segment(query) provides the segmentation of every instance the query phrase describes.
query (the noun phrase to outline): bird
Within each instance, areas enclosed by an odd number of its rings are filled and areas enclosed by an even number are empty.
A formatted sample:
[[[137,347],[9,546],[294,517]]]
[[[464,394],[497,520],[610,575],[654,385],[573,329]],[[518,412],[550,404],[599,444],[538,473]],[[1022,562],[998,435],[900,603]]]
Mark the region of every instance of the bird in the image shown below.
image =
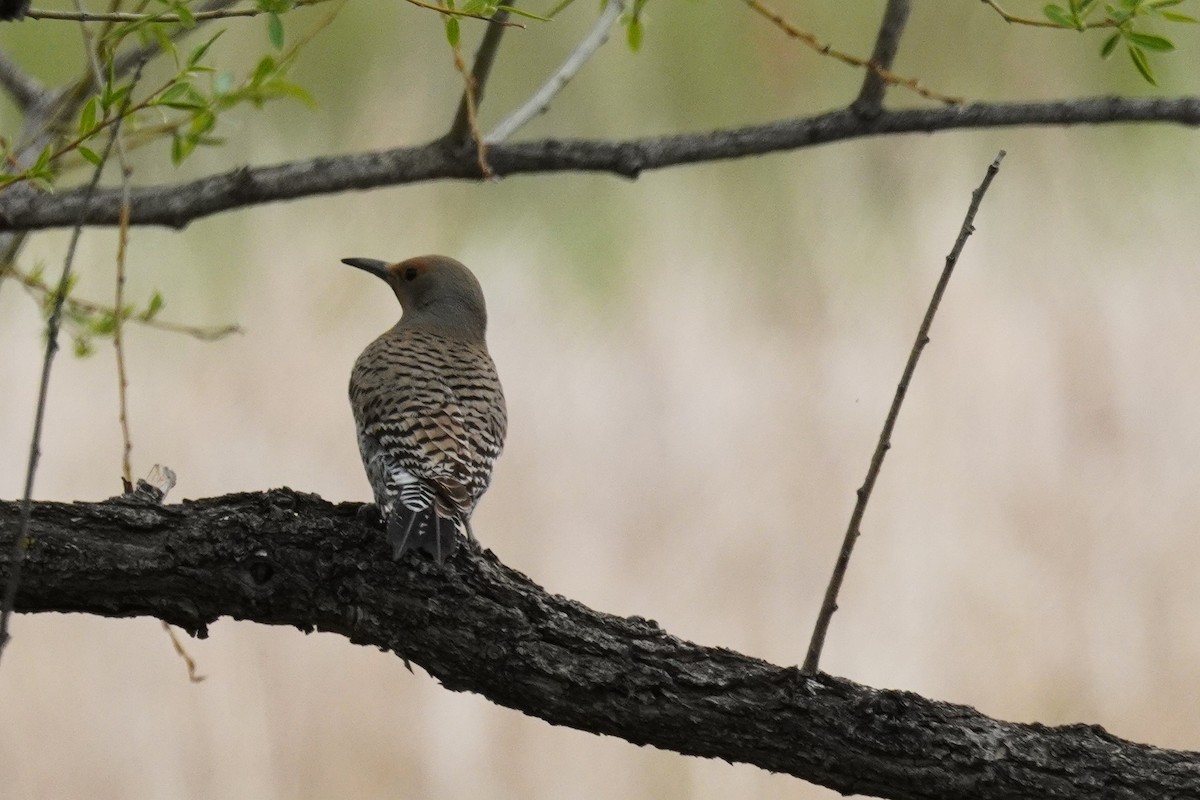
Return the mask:
[[[429,254],[393,263],[367,258],[345,258],[342,262],[377,276],[391,287],[403,310],[399,321],[365,348],[355,362],[349,384],[349,395],[363,464],[396,561],[411,549],[429,553],[440,565],[457,550],[459,527],[475,542],[469,518],[490,483],[493,466],[505,443],[507,414],[502,386],[486,344],[487,313],[482,287],[471,271],[455,258]]]

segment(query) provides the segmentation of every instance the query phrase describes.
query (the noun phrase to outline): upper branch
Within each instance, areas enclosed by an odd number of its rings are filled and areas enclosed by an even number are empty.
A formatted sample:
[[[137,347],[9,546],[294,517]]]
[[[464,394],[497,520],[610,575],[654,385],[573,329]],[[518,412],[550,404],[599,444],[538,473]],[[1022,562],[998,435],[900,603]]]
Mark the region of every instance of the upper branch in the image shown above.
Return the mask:
[[[507,27],[505,23],[509,15],[509,10],[499,9],[493,16],[485,32],[475,58],[471,74],[472,87],[464,90],[453,122],[447,135],[447,140],[452,144],[459,144],[467,140],[470,133],[470,122],[471,102],[477,109],[482,102],[490,72],[502,38]]]
[[[356,504],[336,505],[287,489],[157,506],[120,498],[106,503],[36,503],[18,608],[22,612],[76,612],[115,617],[151,615],[202,636],[219,616],[338,633],[355,643],[382,648],[420,665],[451,690],[478,692],[494,702],[554,723],[682,753],[749,763],[850,793],[917,800],[991,800],[995,798],[1200,798],[1200,754],[1166,750],[1120,740],[1094,725],[1051,727],[996,721],[968,707],[929,700],[907,692],[874,689],[826,675],[810,676],[725,649],[705,647],[672,637],[648,619],[610,616],[546,591],[487,553],[463,546],[442,570],[420,557],[394,563],[381,533],[355,523]],[[0,554],[7,553],[17,529],[18,505],[0,501]],[[0,575],[12,566],[0,555]]]
[[[870,63],[875,68],[867,71],[859,94],[853,106],[859,113],[869,116],[879,112],[888,83],[877,70],[891,70],[910,11],[910,0],[888,0],[877,36]]]
[[[645,170],[790,150],[829,142],[873,136],[954,129],[1033,125],[1103,124],[1125,122],[1170,122],[1200,127],[1200,97],[1170,98],[1099,98],[1023,103],[982,103],[926,109],[886,110],[869,119],[848,110],[734,129],[627,140],[541,140],[491,145],[488,160],[496,176],[573,171],[606,172],[633,178]],[[131,224],[185,227],[191,220],[228,210],[285,199],[450,178],[480,179],[480,170],[474,149],[437,142],[421,146],[239,169],[181,184],[137,188],[132,193]],[[55,194],[8,191],[0,192],[0,232],[68,226],[80,217],[83,194],[79,189]],[[120,189],[98,190],[86,213],[87,224],[114,225],[119,221],[121,197]]]

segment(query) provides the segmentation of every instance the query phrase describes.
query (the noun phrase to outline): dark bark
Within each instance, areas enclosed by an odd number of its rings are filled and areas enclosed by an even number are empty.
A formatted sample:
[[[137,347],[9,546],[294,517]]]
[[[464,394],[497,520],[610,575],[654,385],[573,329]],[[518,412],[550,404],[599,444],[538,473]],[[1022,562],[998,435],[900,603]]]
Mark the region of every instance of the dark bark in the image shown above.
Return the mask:
[[[462,547],[442,571],[420,556],[394,564],[381,534],[354,521],[357,504],[333,505],[315,496],[283,489],[160,506],[124,500],[101,503],[37,503],[17,608],[20,612],[79,612],[114,617],[149,615],[202,635],[219,616],[342,634],[354,643],[380,647],[423,667],[452,691],[475,691],[496,702],[550,722],[687,754],[751,763],[842,791],[891,798],[1040,798],[1200,798],[1200,754],[1161,749],[1120,740],[1094,725],[1047,726],[996,721],[971,708],[929,700],[908,692],[874,689],[832,676],[802,677],[795,667],[780,667],[722,648],[704,647],[672,637],[650,620],[609,616],[545,591],[486,552]],[[19,518],[16,503],[0,502],[0,553],[8,554]]]
[[[1167,99],[1114,97],[1025,103],[981,103],[928,109],[886,110],[867,116],[845,109],[819,115],[733,129],[627,140],[543,140],[498,144],[488,148],[488,162],[497,177],[560,172],[602,172],[633,178],[647,170],[792,150],[820,144],[874,136],[967,128],[1155,122],[1200,126],[1200,96]],[[261,167],[245,167],[181,184],[132,189],[130,224],[184,227],[197,218],[258,204],[325,194],[445,179],[480,180],[477,152],[469,145],[452,146],[441,140],[429,144],[361,154],[334,156]],[[70,226],[79,220],[83,204],[82,189],[49,194],[14,185],[0,193],[0,232]],[[120,219],[121,189],[97,191],[84,216],[85,225],[116,225]]]

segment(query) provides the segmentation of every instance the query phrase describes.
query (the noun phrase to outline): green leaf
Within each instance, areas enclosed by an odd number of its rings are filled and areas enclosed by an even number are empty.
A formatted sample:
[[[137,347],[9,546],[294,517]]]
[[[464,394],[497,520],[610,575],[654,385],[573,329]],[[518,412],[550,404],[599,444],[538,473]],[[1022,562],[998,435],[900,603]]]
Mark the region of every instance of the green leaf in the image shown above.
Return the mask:
[[[126,86],[115,88],[112,84],[108,84],[104,88],[99,98],[99,102],[101,106],[106,112],[111,108],[115,106],[119,106],[123,103],[124,99],[129,93],[130,87]]]
[[[172,138],[171,157],[172,163],[177,166],[185,159],[191,148],[186,148],[183,137],[176,134]]]
[[[251,85],[259,85],[266,77],[276,70],[277,66],[276,61],[270,56],[264,56],[257,65],[251,79]]]
[[[96,167],[100,167],[102,164],[102,160],[99,154],[87,147],[80,145],[77,149],[80,155]]]
[[[164,106],[179,109],[192,109],[205,107],[207,103],[201,94],[187,81],[180,81],[170,86],[152,105]]]
[[[1101,57],[1106,59],[1111,56],[1120,40],[1120,33],[1112,33],[1106,40],[1102,46],[1100,53]]]
[[[445,19],[445,31],[447,40],[452,47],[457,47],[460,39],[460,28],[458,18],[448,15]]]
[[[1175,12],[1162,12],[1161,16],[1165,19],[1175,22],[1186,23],[1200,23],[1200,19],[1188,15]]]
[[[192,68],[198,65],[213,44],[225,31],[221,30],[208,40],[194,49],[189,56],[187,63],[187,68]]]
[[[643,25],[640,18],[634,17],[629,20],[627,31],[627,42],[631,51],[636,52],[640,49],[643,41],[644,33]]]
[[[164,301],[162,296],[157,290],[152,294],[147,307],[140,317],[143,321],[148,321],[154,318],[164,306]]]
[[[74,336],[74,353],[77,358],[85,358],[93,354],[94,350],[89,339],[83,335]]]
[[[1131,31],[1126,36],[1127,40],[1136,45],[1147,50],[1158,52],[1168,52],[1175,49],[1174,44],[1169,40],[1163,37],[1154,35],[1137,33]]]
[[[543,16],[508,5],[499,5],[496,10],[505,10],[511,14],[539,21],[546,22],[552,21],[549,16]]]
[[[42,150],[33,166],[30,168],[30,172],[35,173],[45,171],[48,167],[49,163],[54,152],[53,145],[46,145]]]
[[[1130,57],[1138,71],[1147,82],[1153,85],[1157,86],[1157,82],[1154,77],[1148,62],[1144,51],[1135,45],[1129,44],[1128,49]]]
[[[185,28],[191,28],[196,25],[196,21],[191,11],[184,2],[177,2],[171,4],[172,11],[178,16],[180,20],[179,24]]]
[[[1073,29],[1078,27],[1076,21],[1074,21],[1067,11],[1057,4],[1048,4],[1043,9],[1044,16],[1049,20],[1060,27]]]
[[[198,112],[189,125],[189,138],[196,138],[206,133],[214,127],[216,123],[216,114],[206,109]]]
[[[461,9],[463,13],[486,17],[490,17],[496,11],[497,3],[493,0],[467,0],[466,4]]]
[[[267,18],[268,24],[268,37],[271,44],[276,50],[282,50],[284,45],[284,31],[282,19],[278,13],[270,13]]]
[[[84,106],[81,112],[79,127],[79,135],[82,137],[89,135],[96,127],[97,114],[99,106],[99,101],[97,97],[93,95]]]
[[[289,96],[298,100],[311,108],[317,108],[318,105],[315,99],[307,90],[300,86],[291,82],[279,79],[272,81],[267,85],[272,93],[278,96]]]
[[[116,325],[116,319],[115,314],[106,311],[102,313],[91,322],[90,327],[91,331],[94,335],[103,336],[110,335],[115,331]]]

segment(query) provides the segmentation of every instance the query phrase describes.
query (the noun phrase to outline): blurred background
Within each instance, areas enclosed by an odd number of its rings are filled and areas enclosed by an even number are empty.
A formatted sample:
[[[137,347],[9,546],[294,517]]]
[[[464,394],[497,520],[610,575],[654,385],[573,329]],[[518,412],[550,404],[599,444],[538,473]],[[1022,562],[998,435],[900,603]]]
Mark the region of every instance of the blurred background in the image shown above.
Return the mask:
[[[195,324],[241,323],[246,333],[213,344],[130,325],[127,335],[135,476],[162,462],[179,473],[173,501],[287,485],[336,501],[368,499],[345,392],[351,364],[362,347],[397,318],[394,298],[339,258],[453,254],[473,268],[488,293],[491,347],[509,397],[509,442],[474,524],[484,545],[549,589],[611,613],[650,616],[675,635],[790,665],[800,662],[846,521],[920,318],[974,189],[999,148],[1009,155],[981,210],[902,414],[826,648],[822,668],[870,685],[908,689],[1010,720],[1099,723],[1120,736],[1171,748],[1200,748],[1200,719],[1190,701],[1200,680],[1200,614],[1196,614],[1200,515],[1199,149],[1194,131],[1163,125],[969,131],[870,139],[760,158],[650,172],[637,181],[573,173],[480,184],[444,182],[282,203],[199,220],[183,231],[134,229],[127,291],[137,303],[162,290],[165,319]],[[0,675],[0,763],[8,798],[314,798],[335,797],[656,798],[834,798],[834,793],[752,767],[691,758],[552,726],[406,671],[397,658],[330,636],[221,620],[189,648],[206,680],[192,685],[157,620],[18,616]],[[522,136],[629,137],[743,124],[828,110],[853,98],[862,74],[806,50],[737,2],[650,3],[643,51],[633,55],[616,36]],[[226,148],[200,151],[176,171],[163,144],[137,153],[136,182],[176,180],[250,164],[419,143],[444,133],[462,89],[436,16],[405,4],[355,2],[315,40],[292,74],[320,106],[282,103],[223,120]],[[1195,31],[1173,30],[1180,52],[1153,60],[1161,89],[1144,84],[1123,54],[1099,61],[1102,37],[1009,27],[981,3],[917,3],[895,69],[939,91],[981,100],[1027,100],[1110,93],[1175,95],[1200,92]],[[37,498],[97,500],[120,492],[120,439],[112,348],[105,341],[84,361],[63,352],[54,369]],[[38,305],[12,282],[0,287],[0,497],[19,498],[32,420],[43,328]],[[579,3],[554,22],[507,34],[481,115],[487,129],[530,95],[592,24],[596,4]],[[64,81],[83,67],[76,25],[31,21],[0,28],[0,45],[46,82]],[[855,4],[782,2],[779,11],[840,49],[869,55],[883,0]],[[87,231],[76,264],[83,298],[110,300],[116,232]],[[226,25],[217,60],[242,69],[266,48],[265,20]],[[67,232],[33,235],[19,262],[59,274]],[[289,37],[325,14],[325,6],[287,16]],[[893,88],[891,106],[926,102]],[[0,121],[10,137],[19,121],[6,105]],[[468,55],[481,29],[463,25]]]

